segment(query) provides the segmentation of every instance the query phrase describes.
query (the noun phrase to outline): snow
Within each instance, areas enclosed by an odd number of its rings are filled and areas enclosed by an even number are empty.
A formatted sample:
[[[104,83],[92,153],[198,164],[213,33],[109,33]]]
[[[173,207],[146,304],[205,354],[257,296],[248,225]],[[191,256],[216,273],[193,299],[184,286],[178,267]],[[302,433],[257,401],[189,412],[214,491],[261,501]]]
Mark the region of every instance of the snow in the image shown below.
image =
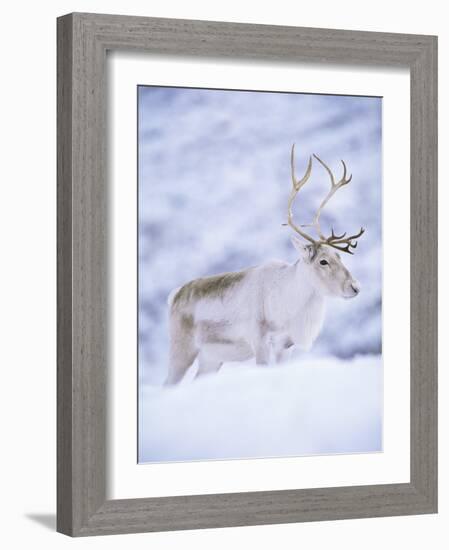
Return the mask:
[[[169,387],[143,386],[141,390],[139,462],[180,461],[261,457],[296,456],[323,454],[371,452],[382,451],[382,368],[380,356],[365,355],[349,360],[340,360],[330,357],[311,359],[297,359],[283,365],[264,367],[247,364],[228,363],[218,374],[210,374],[194,380],[184,380],[179,386]],[[186,374],[189,379],[194,372]]]

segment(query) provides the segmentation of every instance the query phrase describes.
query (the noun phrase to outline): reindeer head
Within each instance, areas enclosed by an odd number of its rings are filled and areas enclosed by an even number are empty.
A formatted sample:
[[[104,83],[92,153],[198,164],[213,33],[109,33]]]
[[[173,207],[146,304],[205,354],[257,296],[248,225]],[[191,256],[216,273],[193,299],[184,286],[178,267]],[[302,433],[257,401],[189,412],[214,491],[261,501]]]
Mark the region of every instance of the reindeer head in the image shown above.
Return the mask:
[[[359,284],[344,265],[338,252],[352,254],[357,246],[357,240],[364,232],[363,228],[356,234],[348,236],[344,233],[340,235],[335,234],[332,227],[331,235],[326,237],[323,233],[320,226],[320,216],[323,209],[336,191],[351,181],[352,176],[347,177],[347,167],[342,159],[343,174],[340,180],[336,181],[331,169],[315,154],[313,156],[326,170],[330,178],[331,184],[330,190],[322,201],[314,217],[312,223],[298,226],[293,220],[292,208],[297,195],[311,175],[313,160],[310,156],[306,171],[302,179],[296,179],[294,157],[295,147],[293,143],[291,154],[291,166],[292,188],[288,203],[288,225],[307,242],[305,243],[296,236],[292,236],[292,242],[300,254],[312,284],[321,294],[348,298],[355,297],[359,292]],[[317,233],[318,238],[313,237],[301,228],[310,227]]]

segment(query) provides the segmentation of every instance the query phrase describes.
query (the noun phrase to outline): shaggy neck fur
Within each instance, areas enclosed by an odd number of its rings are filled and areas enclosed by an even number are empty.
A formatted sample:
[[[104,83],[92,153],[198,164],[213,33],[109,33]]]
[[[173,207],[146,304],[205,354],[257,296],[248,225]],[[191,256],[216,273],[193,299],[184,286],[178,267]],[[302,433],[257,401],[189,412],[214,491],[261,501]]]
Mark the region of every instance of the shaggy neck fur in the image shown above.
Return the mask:
[[[285,326],[291,323],[300,324],[297,329],[305,329],[308,335],[314,333],[321,327],[324,316],[325,297],[314,287],[309,267],[300,260],[294,264],[282,266],[279,270],[276,278],[271,282],[269,291],[267,295],[269,304],[267,313],[277,321],[277,326]]]

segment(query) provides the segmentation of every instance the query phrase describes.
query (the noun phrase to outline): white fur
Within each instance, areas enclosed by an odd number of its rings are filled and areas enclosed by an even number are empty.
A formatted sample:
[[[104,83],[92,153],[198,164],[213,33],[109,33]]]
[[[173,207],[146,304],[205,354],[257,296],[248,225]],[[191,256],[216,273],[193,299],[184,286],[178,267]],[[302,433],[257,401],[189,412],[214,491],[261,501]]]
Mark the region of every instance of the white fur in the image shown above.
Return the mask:
[[[300,253],[300,258],[295,264],[273,261],[244,271],[242,279],[220,295],[192,298],[185,302],[173,305],[174,298],[179,289],[172,292],[168,300],[170,308],[170,363],[167,384],[178,382],[195,359],[198,358],[198,375],[217,371],[224,362],[245,360],[255,356],[257,364],[268,364],[272,358],[277,362],[283,361],[293,345],[301,350],[310,350],[322,327],[324,321],[326,296],[352,297],[358,293],[358,285],[335,252],[327,247],[320,247],[317,251],[293,237],[293,243]],[[324,267],[319,263],[321,259],[331,262]]]

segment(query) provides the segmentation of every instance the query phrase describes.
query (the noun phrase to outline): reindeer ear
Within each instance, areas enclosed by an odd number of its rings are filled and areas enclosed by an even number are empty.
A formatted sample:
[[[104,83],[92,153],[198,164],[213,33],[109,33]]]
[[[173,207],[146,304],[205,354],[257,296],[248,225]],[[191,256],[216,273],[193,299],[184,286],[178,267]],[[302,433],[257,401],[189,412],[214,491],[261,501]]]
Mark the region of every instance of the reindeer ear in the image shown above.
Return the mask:
[[[291,241],[296,250],[298,251],[302,259],[309,262],[312,261],[316,254],[316,248],[311,244],[307,244],[294,235],[291,236]]]

